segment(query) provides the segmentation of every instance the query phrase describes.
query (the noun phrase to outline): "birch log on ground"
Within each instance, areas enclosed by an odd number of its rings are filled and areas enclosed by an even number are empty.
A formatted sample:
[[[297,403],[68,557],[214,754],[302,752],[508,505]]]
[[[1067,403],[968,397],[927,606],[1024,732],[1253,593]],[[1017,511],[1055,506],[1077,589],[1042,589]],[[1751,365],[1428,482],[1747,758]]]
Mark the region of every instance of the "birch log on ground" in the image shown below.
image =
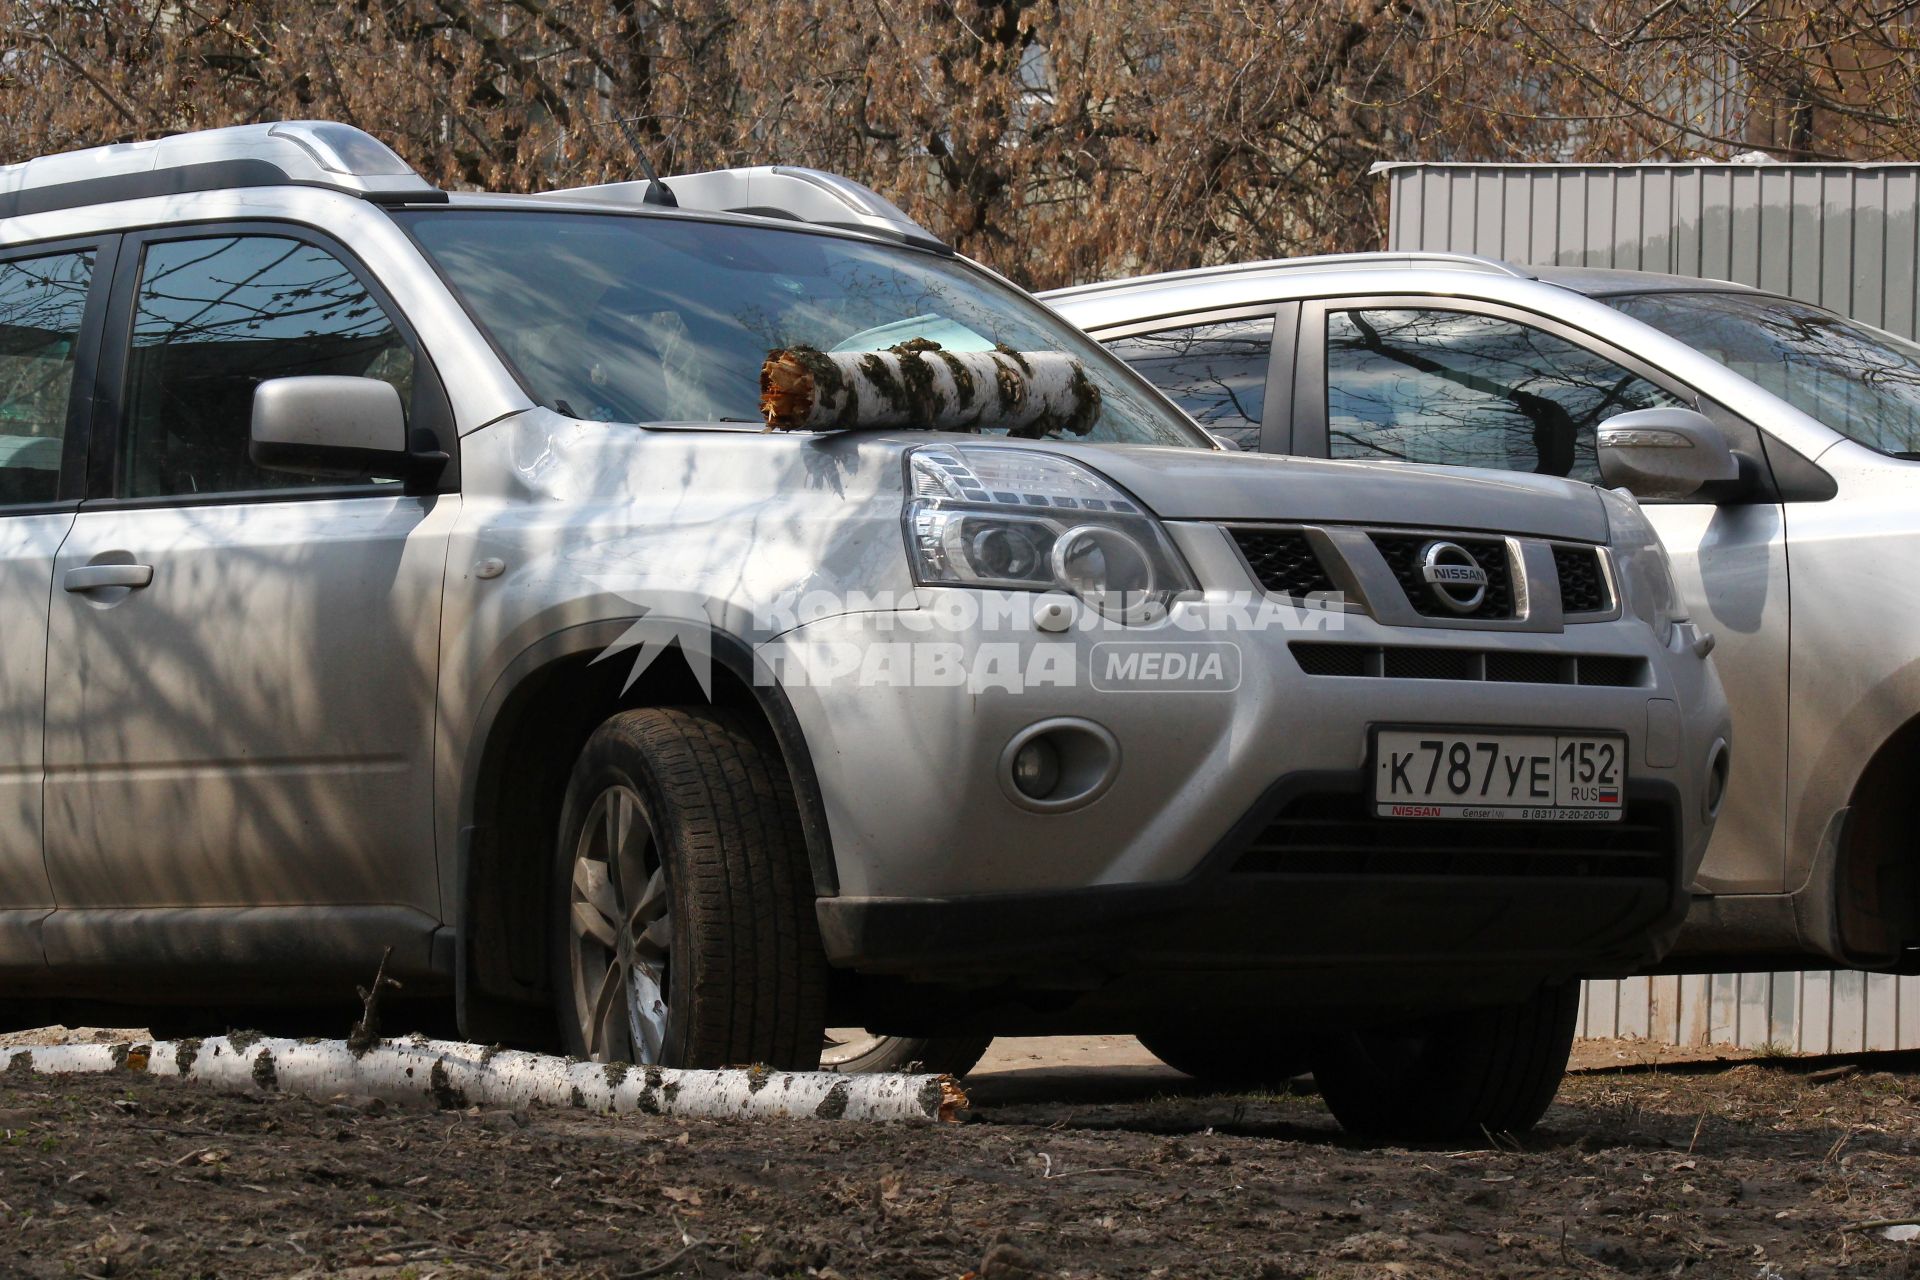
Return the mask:
[[[1056,352],[1019,352],[1003,346],[987,352],[952,352],[931,341],[918,339],[880,352],[826,353],[802,346],[769,352],[761,372],[762,412],[770,430],[818,430],[899,427],[961,432],[1001,429],[1018,438],[1038,438],[1055,433],[1086,435],[1100,418],[1101,396],[1078,359]]]
[[[294,1040],[239,1034],[173,1042],[23,1046],[0,1050],[0,1073],[91,1074],[122,1070],[198,1082],[223,1091],[254,1094],[280,1092],[321,1099],[347,1094],[450,1108],[544,1105],[618,1114],[643,1113],[677,1117],[804,1118],[923,1122],[956,1121],[967,1105],[964,1093],[946,1076],[890,1074],[844,1075],[828,1072],[782,1072],[763,1069],[684,1070],[575,1061],[550,1055],[415,1038],[383,1041],[359,1054],[341,1040]]]

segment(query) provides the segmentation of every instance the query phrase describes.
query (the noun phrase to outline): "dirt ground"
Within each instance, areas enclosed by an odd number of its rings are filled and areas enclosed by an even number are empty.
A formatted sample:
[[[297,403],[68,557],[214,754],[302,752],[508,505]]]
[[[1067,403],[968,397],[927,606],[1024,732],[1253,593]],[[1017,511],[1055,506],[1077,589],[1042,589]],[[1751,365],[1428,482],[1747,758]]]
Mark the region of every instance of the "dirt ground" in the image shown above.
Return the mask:
[[[1207,1097],[1136,1048],[1092,1046],[1082,1062],[1011,1041],[973,1082],[974,1121],[942,1128],[607,1119],[568,1112],[407,1112],[281,1097],[252,1100],[140,1077],[0,1077],[0,1276],[482,1275],[927,1277],[1026,1280],[1030,1277],[1723,1276],[1759,1278],[1920,1275],[1920,1242],[1894,1242],[1866,1223],[1920,1213],[1920,1059],[1617,1065],[1628,1050],[1587,1047],[1601,1064],[1571,1075],[1542,1128],[1522,1143],[1469,1150],[1385,1148],[1346,1141],[1312,1094]]]

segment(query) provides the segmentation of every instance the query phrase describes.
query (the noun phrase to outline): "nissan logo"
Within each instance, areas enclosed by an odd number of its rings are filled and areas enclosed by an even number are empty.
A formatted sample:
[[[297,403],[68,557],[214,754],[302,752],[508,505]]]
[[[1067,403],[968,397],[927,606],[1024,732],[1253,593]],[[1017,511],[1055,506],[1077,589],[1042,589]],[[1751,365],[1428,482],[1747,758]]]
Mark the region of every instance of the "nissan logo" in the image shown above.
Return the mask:
[[[1486,571],[1469,551],[1453,542],[1435,541],[1427,544],[1420,553],[1421,577],[1442,605],[1457,613],[1470,614],[1479,609],[1486,599],[1488,580]]]

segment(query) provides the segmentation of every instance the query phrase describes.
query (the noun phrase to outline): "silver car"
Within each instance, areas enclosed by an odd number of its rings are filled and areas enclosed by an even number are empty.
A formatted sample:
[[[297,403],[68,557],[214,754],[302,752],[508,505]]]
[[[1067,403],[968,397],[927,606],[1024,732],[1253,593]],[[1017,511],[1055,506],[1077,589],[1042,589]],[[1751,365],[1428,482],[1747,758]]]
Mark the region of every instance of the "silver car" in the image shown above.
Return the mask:
[[[1306,1055],[1343,1121],[1379,1133],[1448,1133],[1530,1125],[1554,1092],[1571,1035],[1576,978],[1652,964],[1671,940],[1712,829],[1728,753],[1725,699],[1636,503],[1568,480],[1236,456],[1089,339],[845,179],[796,169],[735,170],[530,197],[442,193],[367,134],[327,123],[276,123],[59,156],[0,171],[0,976],[6,994],[195,1006],[327,999],[366,977],[385,949],[409,993],[450,999],[464,1034],[640,1063],[816,1065],[827,1026],[888,1036],[869,1058],[964,1070],[996,1032],[1139,1031],[1178,1064],[1223,1078],[1268,1075]],[[1009,414],[1040,364],[1073,371],[1079,425],[1016,439],[998,417],[973,434],[863,429],[886,405],[847,403],[841,431],[764,430],[760,380],[771,350],[819,361],[987,360]]]
[[[1916,973],[1920,964],[1920,882],[1912,847],[1920,826],[1913,780],[1920,771],[1920,600],[1904,568],[1920,551],[1920,346],[1806,303],[1722,282],[1613,270],[1530,268],[1451,254],[1368,254],[1264,263],[1101,284],[1049,294],[1049,301],[1241,448],[1304,456],[1474,466],[1626,485],[1640,494],[1673,559],[1686,608],[1707,635],[1733,702],[1738,738],[1725,813],[1693,884],[1694,904],[1668,969],[1763,970],[1827,963]],[[1621,468],[1616,446],[1634,439],[1671,458],[1730,451],[1727,479],[1677,492],[1661,470]]]

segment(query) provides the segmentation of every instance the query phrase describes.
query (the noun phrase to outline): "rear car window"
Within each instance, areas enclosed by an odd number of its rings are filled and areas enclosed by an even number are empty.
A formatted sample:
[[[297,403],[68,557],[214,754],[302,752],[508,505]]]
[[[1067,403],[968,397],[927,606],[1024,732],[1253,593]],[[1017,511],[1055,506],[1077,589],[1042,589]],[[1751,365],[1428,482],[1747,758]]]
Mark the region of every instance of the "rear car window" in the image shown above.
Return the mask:
[[[1271,316],[1181,326],[1112,340],[1107,348],[1133,367],[1211,431],[1248,451],[1259,450],[1266,385],[1270,362],[1274,322]]]

